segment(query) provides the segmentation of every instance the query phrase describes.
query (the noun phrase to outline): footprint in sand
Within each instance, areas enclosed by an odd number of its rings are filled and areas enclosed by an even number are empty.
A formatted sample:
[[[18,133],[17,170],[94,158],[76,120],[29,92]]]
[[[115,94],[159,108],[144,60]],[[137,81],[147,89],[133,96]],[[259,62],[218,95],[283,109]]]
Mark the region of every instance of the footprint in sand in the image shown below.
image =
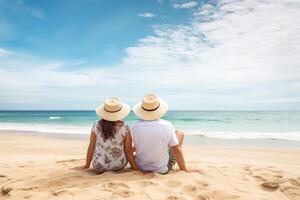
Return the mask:
[[[31,191],[39,189],[39,187],[29,187],[25,188],[18,188],[21,190],[28,191],[32,190]]]
[[[284,194],[291,199],[299,200],[300,198],[300,189],[289,185],[285,185],[287,186],[282,186],[280,189],[282,192]]]
[[[181,186],[182,184],[182,182],[175,180],[170,180],[166,182],[166,185],[171,188],[175,188]]]
[[[182,197],[180,197],[172,195],[170,196],[169,197],[168,195],[167,200],[184,200],[184,198]]]
[[[55,196],[69,195],[73,196],[74,194],[71,192],[65,189],[58,189],[53,191],[52,190],[52,194]]]
[[[294,186],[299,187],[300,187],[300,178],[299,181],[297,179],[291,178],[287,180]]]
[[[24,196],[24,199],[29,199],[33,196],[31,195],[28,195]]]
[[[14,188],[9,185],[6,185],[2,187],[1,190],[1,194],[4,195],[8,195],[10,191],[11,192],[13,189]]]
[[[140,184],[142,187],[153,186],[157,185],[157,183],[150,181],[141,181]]]
[[[62,187],[67,184],[67,181],[65,180],[58,180],[54,179],[52,180],[48,180],[50,181],[46,182],[48,186],[52,186],[50,187],[54,186],[58,187]]]
[[[110,192],[112,192],[112,195],[124,198],[128,198],[134,195],[134,194],[131,190],[131,188],[126,184],[121,182],[113,181],[111,182],[107,182],[102,185],[103,189],[103,191]]]
[[[264,169],[266,168],[254,168],[247,166],[249,167],[244,168],[244,169],[249,176],[253,178],[256,184],[262,189],[266,191],[273,191],[277,190],[280,186],[280,184],[284,182],[282,170],[277,170],[273,168],[269,169],[271,168]]]
[[[107,182],[103,184],[103,187],[106,188],[110,188],[115,190],[120,189],[125,189],[123,188],[130,189],[130,187],[126,184],[121,182],[113,181],[111,182]]]
[[[134,195],[134,193],[132,191],[128,190],[123,190],[119,191],[116,191],[111,194],[116,195],[123,198],[128,198]]]
[[[207,191],[208,183],[207,183],[203,181],[195,181],[195,184],[186,185],[180,188],[183,190],[181,191],[194,199],[197,199],[198,197],[198,192],[200,191],[204,192],[202,191]]]
[[[278,182],[274,181],[264,181],[261,185],[262,189],[268,191],[273,191],[277,190],[280,186]]]
[[[298,178],[288,178],[287,181],[282,184],[280,188],[281,192],[291,199],[300,199],[300,179]]]
[[[183,188],[183,192],[188,193],[188,194],[197,192],[197,187],[196,187],[192,185],[187,185],[189,186],[184,186]]]
[[[197,195],[196,199],[199,200],[234,200],[239,199],[239,196],[238,195],[234,195],[229,193],[225,191],[220,190],[217,190],[213,191],[200,194]]]
[[[195,181],[196,184],[199,189],[203,189],[209,186],[209,183],[205,181]]]
[[[286,178],[281,170],[277,170],[274,168],[269,168],[265,169],[263,168],[257,169],[257,168],[249,168],[249,167],[245,169],[247,172],[249,176],[253,177],[256,183],[262,190],[271,192],[280,190],[280,191],[290,199],[300,199],[300,179],[298,182],[297,178]]]

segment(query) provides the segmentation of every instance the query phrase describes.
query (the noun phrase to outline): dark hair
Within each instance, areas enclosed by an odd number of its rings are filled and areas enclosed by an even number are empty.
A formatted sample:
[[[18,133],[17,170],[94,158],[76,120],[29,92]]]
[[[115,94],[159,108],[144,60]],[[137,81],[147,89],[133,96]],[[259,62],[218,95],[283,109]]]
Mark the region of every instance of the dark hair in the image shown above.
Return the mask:
[[[114,136],[116,132],[116,123],[112,121],[108,121],[103,119],[101,119],[100,123],[101,127],[104,140],[106,140],[110,138],[114,138]]]

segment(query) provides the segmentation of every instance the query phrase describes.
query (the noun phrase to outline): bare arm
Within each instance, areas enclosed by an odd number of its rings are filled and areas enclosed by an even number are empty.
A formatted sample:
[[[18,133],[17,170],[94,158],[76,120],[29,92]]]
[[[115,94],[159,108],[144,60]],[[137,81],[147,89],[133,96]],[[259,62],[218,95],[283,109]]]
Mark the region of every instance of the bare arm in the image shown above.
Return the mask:
[[[86,169],[90,167],[90,165],[93,155],[95,147],[96,141],[96,136],[94,132],[91,132],[90,137],[90,142],[87,150],[86,159],[86,164],[83,166],[75,167],[74,169],[78,170],[82,169]]]
[[[93,155],[95,148],[96,140],[96,136],[94,132],[91,132],[90,138],[90,142],[87,152],[86,158],[86,162],[85,167],[88,168],[90,167],[90,165]]]
[[[134,170],[138,170],[133,153],[134,150],[132,146],[132,139],[130,133],[131,132],[127,132],[125,136],[124,146],[125,154],[127,159],[130,164],[131,168]]]
[[[189,169],[186,167],[184,158],[181,146],[179,145],[181,144],[175,146],[171,146],[171,150],[180,168],[180,170],[182,170],[186,172],[192,173],[195,172],[199,173],[203,173],[204,172],[200,169],[193,169],[189,168]]]
[[[171,150],[181,170],[186,171],[188,171],[186,167],[184,158],[181,147],[178,145],[174,145],[176,146],[171,146]]]

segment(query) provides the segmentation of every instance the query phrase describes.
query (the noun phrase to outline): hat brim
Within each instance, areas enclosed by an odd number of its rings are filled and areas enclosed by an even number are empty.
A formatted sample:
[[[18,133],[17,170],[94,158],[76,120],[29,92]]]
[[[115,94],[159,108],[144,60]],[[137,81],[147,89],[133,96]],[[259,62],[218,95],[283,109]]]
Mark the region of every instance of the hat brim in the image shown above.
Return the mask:
[[[160,99],[160,105],[157,110],[151,111],[147,111],[142,108],[142,103],[140,102],[134,106],[133,110],[136,115],[141,119],[146,120],[155,120],[159,119],[164,116],[167,111],[168,111],[168,107],[167,103]]]
[[[122,103],[122,109],[120,111],[112,113],[111,112],[107,112],[104,108],[104,104],[101,105],[97,107],[95,111],[97,115],[98,116],[103,119],[107,120],[108,121],[118,121],[124,119],[130,112],[130,108],[128,104]]]

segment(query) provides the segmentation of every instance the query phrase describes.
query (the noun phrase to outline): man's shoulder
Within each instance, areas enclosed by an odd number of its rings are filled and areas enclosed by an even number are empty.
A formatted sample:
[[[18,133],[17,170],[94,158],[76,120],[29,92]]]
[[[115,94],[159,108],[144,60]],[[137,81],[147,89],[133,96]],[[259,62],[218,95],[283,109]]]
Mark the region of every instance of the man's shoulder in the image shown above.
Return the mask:
[[[169,121],[163,119],[159,119],[158,122],[159,124],[173,127],[172,123]]]
[[[173,127],[172,123],[166,120],[160,119],[158,120],[148,121],[142,120],[138,120],[134,122],[130,125],[131,128],[134,127],[142,125],[158,125],[162,126],[160,125],[166,126]]]
[[[135,121],[130,124],[130,128],[137,126],[143,123],[143,121],[142,120],[139,120]]]

